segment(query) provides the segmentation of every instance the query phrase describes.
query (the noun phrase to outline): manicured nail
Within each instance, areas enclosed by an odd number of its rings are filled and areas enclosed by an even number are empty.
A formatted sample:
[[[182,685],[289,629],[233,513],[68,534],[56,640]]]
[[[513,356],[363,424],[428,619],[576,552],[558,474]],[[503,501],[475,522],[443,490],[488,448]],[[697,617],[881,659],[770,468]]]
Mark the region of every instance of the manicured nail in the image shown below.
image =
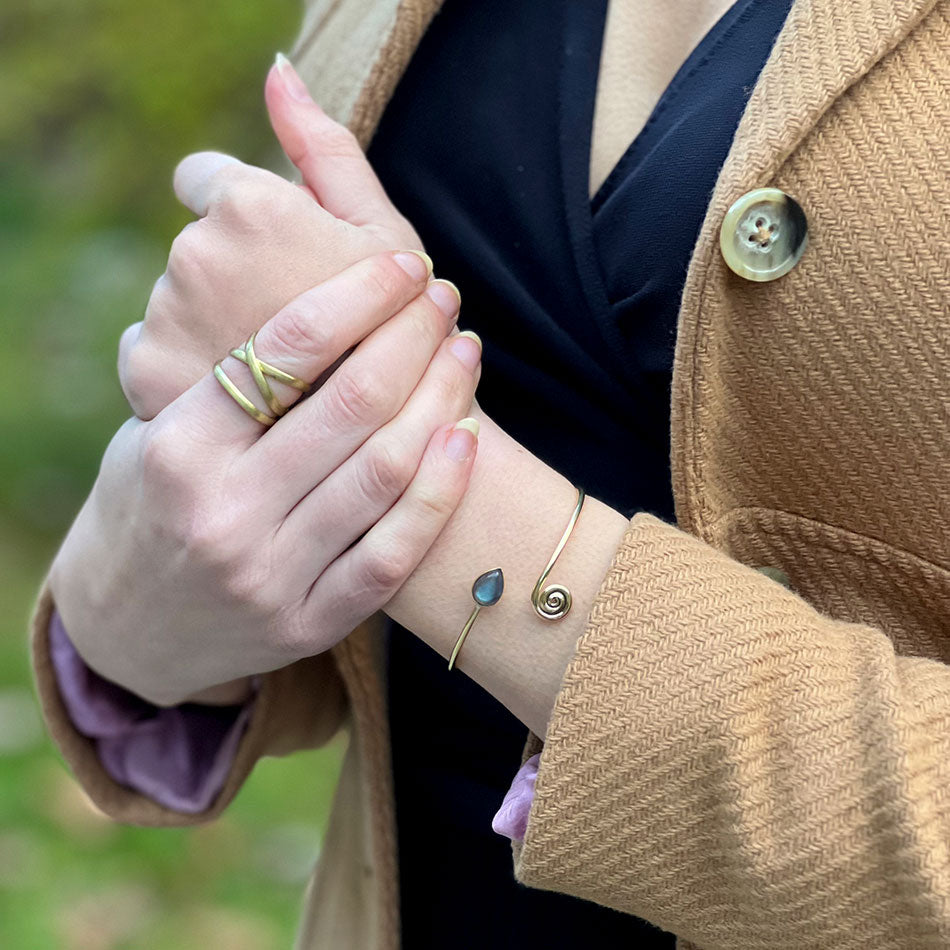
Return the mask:
[[[436,279],[431,282],[426,290],[426,294],[447,317],[452,318],[459,312],[461,297],[457,287],[450,281],[442,279]]]
[[[432,272],[433,266],[431,259],[428,255],[421,251],[412,250],[395,253],[394,259],[399,266],[415,280],[420,282],[427,279]]]
[[[286,56],[279,51],[274,62],[287,91],[291,97],[300,102],[313,102],[306,86]]]
[[[459,462],[467,461],[475,451],[479,429],[479,423],[476,419],[469,417],[456,422],[445,443],[445,454],[454,461]]]
[[[474,372],[481,360],[482,352],[481,339],[471,331],[463,331],[454,337],[449,345],[451,351],[470,372]]]

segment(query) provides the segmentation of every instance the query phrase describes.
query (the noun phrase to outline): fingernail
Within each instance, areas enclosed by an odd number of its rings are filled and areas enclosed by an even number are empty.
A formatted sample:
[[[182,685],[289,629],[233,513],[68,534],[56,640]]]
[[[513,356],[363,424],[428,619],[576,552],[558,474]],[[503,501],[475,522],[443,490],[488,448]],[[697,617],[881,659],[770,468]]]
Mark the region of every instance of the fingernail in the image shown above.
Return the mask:
[[[278,52],[274,61],[286,89],[292,98],[301,102],[311,102],[312,99],[306,86],[284,53]]]
[[[442,279],[436,279],[429,284],[426,294],[447,317],[451,318],[459,311],[461,299],[460,293],[455,285],[450,281]]]
[[[433,264],[430,257],[422,251],[413,250],[396,253],[393,258],[399,266],[415,280],[420,281],[427,280],[433,269]]]
[[[482,352],[482,343],[480,337],[472,331],[467,330],[459,333],[455,336],[450,344],[451,351],[466,367],[471,373],[475,370],[481,360]]]
[[[445,454],[454,461],[459,462],[467,461],[475,451],[479,429],[479,423],[475,418],[467,417],[456,423],[445,442]]]

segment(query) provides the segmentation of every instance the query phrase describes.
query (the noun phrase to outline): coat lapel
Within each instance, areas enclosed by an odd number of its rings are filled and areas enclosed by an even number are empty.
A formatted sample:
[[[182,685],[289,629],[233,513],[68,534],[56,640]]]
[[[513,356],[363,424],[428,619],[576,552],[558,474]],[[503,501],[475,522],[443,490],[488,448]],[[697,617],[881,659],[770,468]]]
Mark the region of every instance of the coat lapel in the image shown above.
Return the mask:
[[[718,179],[690,262],[679,315],[671,408],[671,460],[678,526],[704,538],[702,487],[696,469],[702,442],[698,414],[707,388],[713,384],[700,374],[708,322],[705,318],[704,295],[710,288],[715,268],[726,267],[719,261],[719,226],[729,206],[746,191],[766,185],[838,97],[867,73],[886,53],[895,48],[935,5],[936,0],[796,0],[753,90]]]
[[[936,0],[796,0],[749,101],[720,182],[738,187],[766,179],[800,142],[839,95],[868,72],[873,65],[900,42],[935,5]]]
[[[318,97],[321,105],[330,115],[350,128],[365,148],[368,144],[387,104],[426,29],[443,0],[312,0],[308,4],[302,31],[291,55],[301,75]]]

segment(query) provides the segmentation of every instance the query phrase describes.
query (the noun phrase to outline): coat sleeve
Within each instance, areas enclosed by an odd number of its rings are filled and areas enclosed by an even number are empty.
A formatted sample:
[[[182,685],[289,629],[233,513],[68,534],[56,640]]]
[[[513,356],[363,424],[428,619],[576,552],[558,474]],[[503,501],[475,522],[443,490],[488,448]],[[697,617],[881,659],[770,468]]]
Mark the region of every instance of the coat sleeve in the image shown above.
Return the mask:
[[[597,598],[564,678],[548,728],[524,843],[515,845],[515,875],[526,885],[576,895],[647,919],[706,950],[950,947],[950,668],[938,661],[898,655],[882,629],[823,616],[799,596],[688,533],[643,512],[633,518]],[[532,736],[525,755],[538,747]]]
[[[47,729],[80,784],[96,806],[117,821],[147,826],[182,826],[206,822],[218,816],[234,798],[260,756],[288,754],[299,749],[316,748],[328,741],[338,731],[346,712],[345,689],[330,653],[308,658],[262,676],[260,690],[226,778],[218,795],[204,811],[188,814],[164,806],[112,779],[101,763],[94,741],[77,731],[63,703],[52,664],[48,634],[54,604],[48,585],[44,583],[32,618],[30,636],[34,681]]]

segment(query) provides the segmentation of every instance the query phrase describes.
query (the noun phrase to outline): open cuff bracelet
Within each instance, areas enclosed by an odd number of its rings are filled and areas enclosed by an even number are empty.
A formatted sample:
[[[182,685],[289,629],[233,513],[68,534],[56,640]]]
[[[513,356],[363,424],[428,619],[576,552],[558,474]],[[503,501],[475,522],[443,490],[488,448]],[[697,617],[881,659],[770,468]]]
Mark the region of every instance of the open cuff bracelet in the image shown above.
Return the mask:
[[[569,588],[560,584],[544,585],[577,522],[586,496],[583,488],[577,488],[578,497],[570,519],[550,559],[538,579],[531,594],[531,601],[536,613],[543,619],[553,621],[562,619],[571,610],[572,598]],[[480,575],[472,585],[472,594],[475,604],[457,639],[448,662],[448,669],[452,671],[464,643],[481,609],[496,604],[501,597],[504,589],[504,576],[501,568],[495,568]]]

